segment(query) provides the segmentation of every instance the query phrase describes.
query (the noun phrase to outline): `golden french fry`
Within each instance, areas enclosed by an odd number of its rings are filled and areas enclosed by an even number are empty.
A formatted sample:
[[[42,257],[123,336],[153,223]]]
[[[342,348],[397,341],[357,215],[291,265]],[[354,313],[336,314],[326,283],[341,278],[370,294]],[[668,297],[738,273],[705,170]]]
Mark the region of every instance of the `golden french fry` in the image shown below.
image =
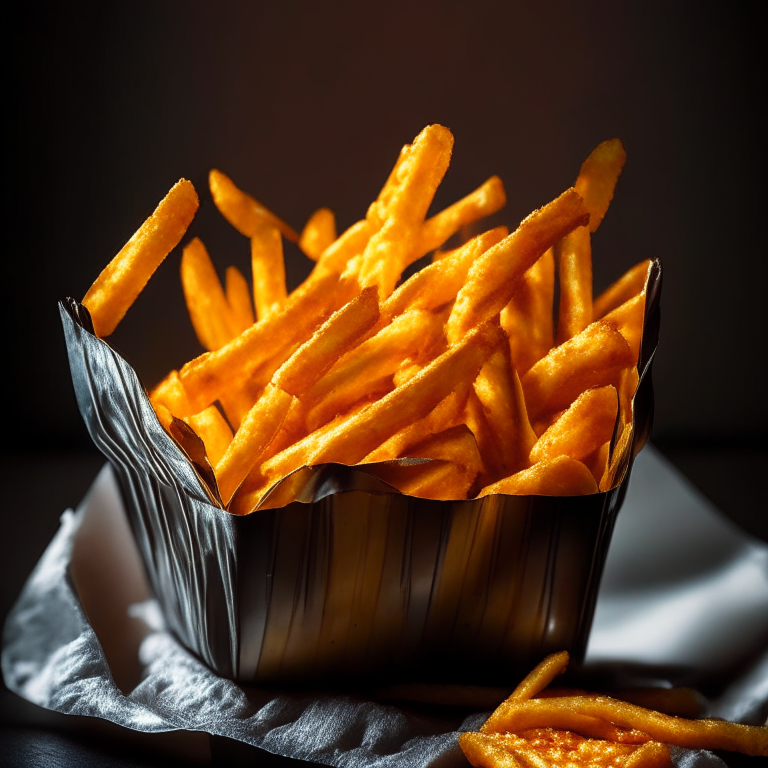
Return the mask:
[[[558,263],[560,287],[560,297],[558,314],[557,337],[558,343],[562,343],[584,330],[593,320],[592,297],[592,267],[590,233],[588,227],[578,227],[563,238],[556,248]]]
[[[167,374],[165,378],[154,387],[149,394],[150,401],[157,411],[157,405],[162,405],[175,415],[184,415],[193,412],[187,393],[179,377],[178,371],[172,370]]]
[[[327,433],[319,437],[313,433],[268,461],[262,467],[263,474],[272,480],[284,476],[300,466],[331,462],[355,464],[392,435],[409,424],[422,418],[462,382],[473,380],[485,360],[500,343],[506,343],[506,337],[498,326],[488,323],[469,333],[461,343],[450,349],[427,366],[414,378]]]
[[[416,310],[400,315],[374,335],[346,354],[302,397],[312,408],[307,417],[308,430],[312,431],[347,409],[351,405],[362,398],[371,387],[383,377],[390,376],[397,370],[403,358],[413,355],[418,358],[429,353],[442,338],[443,333],[440,318],[430,313]]]
[[[473,263],[490,248],[502,241],[508,234],[505,227],[498,227],[479,235],[448,254],[438,262],[434,263],[414,274],[394,291],[381,307],[382,323],[410,309],[432,310],[455,299],[462,286]]]
[[[252,197],[237,187],[229,177],[216,169],[212,169],[209,174],[209,186],[215,205],[227,221],[245,237],[252,238],[261,226],[268,224],[277,228],[284,237],[292,242],[298,242],[299,236],[297,232]]]
[[[712,719],[693,720],[667,715],[607,697],[577,696],[573,697],[534,699],[520,702],[505,702],[491,716],[484,726],[485,732],[520,732],[531,728],[550,727],[582,732],[585,722],[582,717],[603,720],[621,728],[638,729],[657,741],[685,748],[735,751],[747,754],[768,756],[768,729],[763,726],[750,726]]]
[[[230,308],[235,330],[234,336],[238,335],[252,325],[255,321],[249,286],[245,277],[235,266],[229,266],[225,274],[225,295]]]
[[[179,374],[192,402],[194,412],[201,410],[224,394],[233,378],[247,377],[261,364],[309,336],[326,318],[356,295],[359,289],[356,280],[342,280],[337,273],[321,270],[307,280],[289,296],[283,309],[256,323],[219,350],[207,353],[186,364]]]
[[[702,715],[705,709],[705,700],[695,689],[683,687],[677,688],[640,687],[621,689],[613,692],[611,697],[649,709],[656,710],[665,714],[691,718],[696,718]]]
[[[467,498],[467,494],[473,483],[475,475],[465,467],[445,460],[436,460],[413,465],[401,466],[395,464],[379,465],[371,469],[373,474],[408,496],[438,500],[462,500]],[[365,464],[362,468],[369,469]]]
[[[616,388],[609,385],[604,387],[590,389],[580,395],[555,423],[546,430],[533,447],[530,453],[530,462],[535,463],[561,456],[569,456],[574,459],[584,462],[590,454],[599,449],[601,445],[610,441],[615,427],[618,410],[618,397]]]
[[[622,371],[618,389],[622,427],[632,422],[632,402],[639,383],[639,375],[637,367],[633,366]]]
[[[392,379],[394,387],[399,387],[417,374],[423,367],[421,364],[414,362],[409,358],[404,361],[393,375]]]
[[[411,458],[429,458],[447,461],[459,467],[464,467],[472,476],[472,480],[484,471],[484,467],[474,435],[465,424],[458,424],[427,437],[422,441],[408,449],[404,455]]]
[[[299,241],[299,246],[303,253],[314,261],[318,261],[326,249],[337,240],[335,217],[333,211],[328,208],[320,208],[310,216],[301,233]]]
[[[569,665],[570,657],[566,650],[549,655],[532,670],[515,689],[506,700],[514,702],[523,701],[533,698],[543,690],[558,676],[564,673]]]
[[[188,313],[199,342],[206,350],[214,350],[223,346],[237,335],[237,326],[214,266],[204,245],[199,238],[194,238],[183,250],[180,268],[181,281]]]
[[[232,430],[215,405],[212,405],[198,413],[183,419],[203,441],[210,464],[216,466],[225,453],[233,438]]]
[[[530,465],[528,457],[537,439],[529,423],[522,389],[518,376],[511,363],[509,346],[505,345],[502,349],[497,350],[485,363],[474,383],[474,390],[483,407],[488,424],[493,432],[499,449],[500,475],[506,477]]]
[[[610,449],[610,441],[607,441],[584,459],[584,462],[592,474],[599,487],[602,489],[601,481],[605,474],[608,464]]]
[[[624,764],[624,768],[672,768],[672,762],[669,747],[665,744],[653,741],[650,741],[633,751]]]
[[[530,418],[533,424],[547,415],[566,408],[586,389],[611,384],[618,386],[622,371],[634,363],[632,351],[624,338],[612,324],[602,320],[593,323],[578,335],[555,348],[533,366],[521,379]]]
[[[598,487],[589,470],[583,463],[565,456],[560,456],[553,459],[541,461],[531,467],[483,488],[477,496],[480,497],[491,494],[522,495],[566,496],[588,495],[598,492]]]
[[[364,252],[360,275],[360,287],[378,286],[382,299],[391,294],[402,271],[409,262],[418,244],[418,236],[429,206],[449,164],[453,141],[450,131],[438,124],[426,127],[416,138],[397,170],[397,181],[386,209],[386,219],[379,230],[371,236]]]
[[[96,335],[105,337],[111,334],[160,264],[182,238],[197,211],[199,201],[193,186],[189,181],[182,179],[171,189],[152,214],[140,227],[101,273],[85,295],[82,304],[89,310]]]
[[[350,227],[323,251],[310,277],[320,269],[333,271],[339,274],[343,273],[349,261],[363,253],[370,238],[374,231],[368,221],[361,220]]]
[[[251,241],[251,259],[253,286],[253,295],[257,318],[261,320],[273,312],[279,311],[285,305],[287,294],[281,232],[271,225],[264,225],[256,228]]]
[[[293,397],[275,386],[268,386],[261,398],[253,406],[241,424],[223,456],[215,466],[215,472],[222,499],[226,505],[251,469],[257,462],[261,454],[275,436],[287,413]]]
[[[455,426],[460,423],[464,407],[469,391],[467,387],[459,387],[445,398],[424,417],[408,425],[396,433],[366,456],[361,463],[371,463],[391,460],[410,455],[407,450],[424,441],[431,436]]]
[[[554,251],[550,248],[524,273],[519,289],[502,311],[500,316],[501,324],[509,338],[512,360],[519,375],[523,375],[540,359],[546,355],[554,345],[553,325],[554,271]]]
[[[154,411],[157,416],[160,423],[167,432],[171,433],[171,427],[174,417],[170,410],[160,401],[152,403]]]
[[[646,284],[651,261],[647,259],[634,266],[596,298],[593,303],[593,313],[595,319],[602,318],[609,312],[643,291]]]
[[[392,198],[400,183],[401,167],[412,150],[412,145],[406,144],[401,148],[396,161],[377,198],[369,207],[366,214],[366,219],[370,224],[374,231],[380,229],[387,217],[387,210]]]
[[[569,189],[554,201],[529,215],[512,234],[480,256],[473,264],[468,274],[466,283],[460,290],[446,326],[446,334],[450,343],[455,343],[464,336],[466,332],[480,323],[497,315],[516,293],[525,273],[543,253],[576,227],[588,222],[588,214],[579,195],[573,189]],[[435,265],[443,264],[442,260]]]
[[[425,221],[420,234],[420,245],[414,260],[439,247],[454,234],[470,224],[501,209],[507,203],[503,183],[498,176],[492,176],[473,192]]]
[[[379,317],[378,292],[375,286],[365,289],[351,301],[334,313],[281,367],[273,378],[273,384],[295,396],[300,397],[312,387],[335,362],[346,352],[375,324]]]
[[[634,425],[630,422],[624,424],[623,428],[617,439],[612,452],[609,457],[608,465],[599,483],[601,492],[607,491],[614,487],[621,476],[621,470],[626,464],[627,458],[633,446]]]
[[[605,320],[614,324],[627,341],[633,353],[635,361],[639,358],[643,329],[645,305],[645,292],[643,291],[603,316]]]
[[[590,215],[588,228],[590,232],[595,232],[599,226],[607,210],[612,199],[617,181],[626,160],[626,153],[620,140],[612,139],[603,142],[595,148],[582,165],[574,187],[583,199]]]

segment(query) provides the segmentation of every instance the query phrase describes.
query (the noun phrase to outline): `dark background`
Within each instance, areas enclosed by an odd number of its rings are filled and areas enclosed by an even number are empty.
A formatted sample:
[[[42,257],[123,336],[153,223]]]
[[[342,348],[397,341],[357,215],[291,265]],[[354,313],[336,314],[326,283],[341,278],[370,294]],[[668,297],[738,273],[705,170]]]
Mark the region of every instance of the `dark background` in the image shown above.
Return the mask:
[[[80,299],[96,276],[180,176],[193,180],[203,205],[189,233],[202,236],[222,274],[229,263],[248,270],[249,244],[218,216],[207,193],[207,171],[217,166],[296,228],[320,205],[334,209],[340,230],[363,216],[402,146],[432,121],[449,126],[456,139],[453,162],[434,203],[436,209],[452,202],[496,172],[505,182],[509,203],[500,221],[512,225],[571,185],[585,156],[603,139],[619,136],[629,155],[612,207],[593,241],[596,292],[642,258],[659,255],[664,265],[661,342],[654,368],[656,399],[655,441],[726,513],[768,539],[761,487],[766,468],[765,299],[766,295],[764,143],[758,109],[765,96],[762,26],[744,6],[690,2],[347,2],[180,2],[23,4],[14,23],[4,24],[5,194],[2,323],[4,331],[3,487],[8,489],[1,557],[4,567],[1,617],[51,535],[62,508],[77,504],[100,463],[76,410],[56,302],[67,295]],[[162,265],[111,340],[129,358],[147,387],[200,351],[186,316],[178,275],[179,249]],[[309,271],[310,263],[290,244],[286,253],[291,288]]]

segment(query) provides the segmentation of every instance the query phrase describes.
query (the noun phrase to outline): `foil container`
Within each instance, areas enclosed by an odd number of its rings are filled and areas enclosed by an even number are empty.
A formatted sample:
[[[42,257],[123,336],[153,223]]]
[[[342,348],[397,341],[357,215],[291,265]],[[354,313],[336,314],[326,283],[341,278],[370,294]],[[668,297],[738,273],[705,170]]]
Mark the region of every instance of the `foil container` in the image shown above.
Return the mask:
[[[661,266],[655,259],[649,269],[632,438],[616,459],[615,487],[608,492],[582,497],[490,496],[471,501],[434,501],[404,496],[364,468],[331,464],[301,468],[275,486],[261,509],[241,517],[224,510],[201,442],[191,432],[178,435],[183,448],[164,431],[134,370],[114,349],[94,335],[87,309],[70,299],[60,303],[60,310],[77,402],[92,439],[113,466],[150,584],[164,613],[166,625],[180,643],[221,676],[249,684],[361,686],[398,680],[490,684],[514,681],[547,653],[567,649],[576,661],[583,658],[613,526],[628,486],[632,461],[650,432],[653,407],[651,367],[658,339]]]

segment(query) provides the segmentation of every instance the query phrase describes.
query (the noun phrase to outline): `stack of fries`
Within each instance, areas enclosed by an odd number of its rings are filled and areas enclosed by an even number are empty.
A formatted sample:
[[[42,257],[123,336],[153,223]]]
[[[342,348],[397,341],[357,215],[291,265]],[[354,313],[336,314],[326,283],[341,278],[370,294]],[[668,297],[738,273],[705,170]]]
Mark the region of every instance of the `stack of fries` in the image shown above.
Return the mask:
[[[168,374],[149,394],[160,422],[189,454],[188,440],[201,439],[216,482],[215,494],[224,508],[241,515],[254,511],[274,485],[299,467],[329,462],[361,466],[407,495],[453,501],[491,494],[583,495],[611,489],[632,436],[632,400],[638,384],[637,362],[642,334],[649,260],[635,266],[599,297],[592,299],[591,237],[606,213],[626,157],[620,140],[605,141],[585,160],[574,186],[526,218],[511,235],[505,227],[491,228],[447,249],[448,243],[506,204],[503,183],[495,176],[459,201],[427,219],[427,212],[451,159],[453,136],[445,127],[431,124],[402,149],[390,175],[365,217],[337,237],[333,212],[320,208],[298,233],[216,170],[210,173],[211,196],[222,215],[252,243],[252,292],[241,272],[229,266],[223,287],[203,242],[196,238],[185,246],[181,264],[182,284],[192,324],[206,353]],[[111,333],[161,261],[180,242],[198,207],[197,195],[189,181],[181,180],[98,278],[83,300],[99,337]],[[283,237],[296,243],[316,265],[303,284],[287,294],[282,249]],[[404,269],[431,252],[433,262],[399,284]],[[555,324],[553,306],[557,271],[560,300]],[[403,457],[425,461],[392,462]]]
[[[756,756],[768,756],[768,727],[742,725],[714,719],[687,719],[698,715],[698,695],[690,689],[631,689],[621,694],[625,700],[576,690],[545,689],[556,676],[565,671],[569,661],[567,651],[548,656],[490,716],[479,732],[461,734],[459,742],[469,762],[478,768],[546,768],[550,766],[612,766],[616,768],[665,768],[672,765],[668,744],[690,749],[724,750]],[[656,711],[631,702],[633,698],[662,711]]]

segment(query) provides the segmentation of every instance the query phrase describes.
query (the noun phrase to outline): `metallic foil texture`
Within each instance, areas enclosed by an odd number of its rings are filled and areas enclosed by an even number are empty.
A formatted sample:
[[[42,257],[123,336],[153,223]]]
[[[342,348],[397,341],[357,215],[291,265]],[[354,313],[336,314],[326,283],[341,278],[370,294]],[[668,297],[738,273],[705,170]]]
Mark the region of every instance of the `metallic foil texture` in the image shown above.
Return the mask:
[[[210,467],[193,439],[184,442],[184,452],[161,427],[134,369],[106,343],[93,335],[87,311],[71,299],[61,303],[60,308],[77,402],[93,441],[113,465],[150,583],[171,631],[180,642],[220,676],[257,684],[356,683],[403,680],[498,684],[516,678],[547,653],[567,648],[577,660],[583,656],[612,529],[628,484],[632,460],[649,433],[653,407],[651,366],[658,338],[661,267],[655,260],[649,272],[632,445],[622,457],[619,486],[606,493],[580,497],[530,497],[494,496],[459,502],[432,501],[404,496],[361,468],[331,464],[297,470],[271,492],[286,498],[286,505],[238,517],[222,510]]]

